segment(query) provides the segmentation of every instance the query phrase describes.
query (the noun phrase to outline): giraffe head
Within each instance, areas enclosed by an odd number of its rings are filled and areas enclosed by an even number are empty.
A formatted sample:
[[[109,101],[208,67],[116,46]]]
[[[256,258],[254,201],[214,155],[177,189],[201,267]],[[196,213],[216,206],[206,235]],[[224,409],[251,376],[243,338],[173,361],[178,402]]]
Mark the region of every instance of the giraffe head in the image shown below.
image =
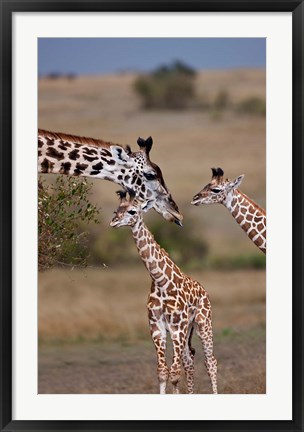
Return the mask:
[[[93,177],[108,180],[119,184],[124,188],[132,188],[140,200],[147,201],[153,200],[153,208],[167,220],[174,221],[180,225],[183,218],[164,181],[160,168],[150,160],[149,154],[154,140],[150,137],[146,139],[138,138],[139,151],[133,153],[129,146],[124,147],[100,140],[38,129],[38,170],[42,173],[49,173]]]
[[[241,175],[231,181],[228,179],[224,180],[224,171],[220,168],[212,168],[212,175],[211,182],[206,185],[200,192],[193,197],[191,204],[198,206],[198,205],[205,204],[224,203],[227,199],[230,193],[235,189],[239,187],[245,175]]]
[[[145,140],[142,138],[138,138],[137,143],[141,150],[137,152],[132,152],[130,147],[125,148],[129,158],[131,158],[133,163],[126,169],[124,174],[122,174],[123,185],[127,188],[134,190],[138,199],[145,202],[152,201],[152,207],[168,221],[173,221],[179,225],[182,225],[182,220],[183,218],[164,181],[161,169],[154,163],[150,159],[149,154],[153,144],[153,139],[150,137]]]
[[[136,194],[132,189],[128,189],[129,197],[128,199],[126,191],[116,191],[120,201],[119,205],[117,209],[114,213],[115,215],[110,224],[111,227],[131,226],[132,227],[134,226],[143,212],[149,210],[153,205],[153,201],[143,202],[140,201],[135,198]]]

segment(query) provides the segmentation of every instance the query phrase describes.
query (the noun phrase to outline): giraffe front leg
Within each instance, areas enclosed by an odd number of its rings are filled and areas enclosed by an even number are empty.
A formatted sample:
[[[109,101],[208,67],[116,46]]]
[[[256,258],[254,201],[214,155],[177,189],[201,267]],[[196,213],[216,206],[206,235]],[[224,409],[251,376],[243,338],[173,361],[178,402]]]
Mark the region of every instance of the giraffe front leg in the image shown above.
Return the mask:
[[[202,314],[198,314],[197,327],[196,331],[201,340],[204,349],[205,359],[205,363],[210,380],[213,394],[218,394],[217,387],[217,361],[213,353],[213,334],[211,316],[201,319]]]
[[[155,320],[155,315],[154,317],[153,311],[149,310],[149,316],[150,316],[149,320],[151,336],[156,350],[157,356],[157,372],[160,389],[160,394],[166,394],[166,387],[169,376],[169,371],[168,367],[166,363],[166,330],[163,322],[159,320]]]
[[[187,327],[186,322],[184,326],[179,326],[178,330],[176,330],[171,327],[169,329],[171,336],[173,347],[173,359],[172,364],[169,371],[169,375],[170,381],[173,386],[173,393],[178,395],[179,391],[178,384],[179,384],[181,373],[181,364],[185,347],[186,338],[187,332]]]

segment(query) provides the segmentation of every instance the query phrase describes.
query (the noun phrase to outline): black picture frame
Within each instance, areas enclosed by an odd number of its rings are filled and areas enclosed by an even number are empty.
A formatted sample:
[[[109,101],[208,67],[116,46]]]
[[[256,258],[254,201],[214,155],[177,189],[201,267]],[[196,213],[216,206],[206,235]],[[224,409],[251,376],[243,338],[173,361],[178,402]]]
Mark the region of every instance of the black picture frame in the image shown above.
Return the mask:
[[[26,1],[0,0],[1,12],[1,121],[0,125],[1,135],[0,150],[1,176],[0,193],[1,199],[0,212],[1,216],[0,233],[1,246],[0,251],[0,264],[1,286],[0,296],[1,318],[0,346],[1,352],[0,367],[1,431],[42,431],[93,430],[110,431],[139,430],[159,431],[173,429],[177,430],[248,431],[304,431],[303,412],[303,286],[303,195],[303,151],[302,146],[304,142],[303,127],[304,114],[303,109],[303,47],[304,1],[286,0],[232,0],[160,1],[143,0],[139,1],[100,1],[46,1],[42,0]],[[12,30],[12,18],[14,12],[94,12],[92,11],[131,12],[193,12],[197,11],[210,12],[292,12],[293,38],[292,58],[293,76],[293,134],[292,161],[293,175],[292,187],[293,235],[293,275],[292,279],[293,287],[292,303],[293,311],[292,321],[293,327],[293,376],[292,380],[293,414],[292,421],[115,421],[12,421],[12,204]]]

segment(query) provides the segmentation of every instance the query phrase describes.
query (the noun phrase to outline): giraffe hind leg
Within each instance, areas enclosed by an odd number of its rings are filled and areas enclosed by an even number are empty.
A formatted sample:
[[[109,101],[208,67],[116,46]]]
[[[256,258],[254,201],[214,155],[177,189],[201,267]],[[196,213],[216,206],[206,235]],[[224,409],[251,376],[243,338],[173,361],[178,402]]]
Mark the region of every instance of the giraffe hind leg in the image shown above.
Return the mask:
[[[217,395],[217,361],[213,353],[213,334],[211,316],[210,312],[206,318],[201,318],[204,316],[200,312],[196,321],[197,324],[196,329],[197,334],[201,340],[203,346],[205,357],[205,363],[209,377],[211,382],[212,392]]]
[[[182,358],[183,366],[185,371],[187,384],[187,391],[188,395],[193,393],[194,383],[194,359],[195,349],[191,346],[191,342],[193,331],[193,326],[192,326],[188,334],[188,336]]]

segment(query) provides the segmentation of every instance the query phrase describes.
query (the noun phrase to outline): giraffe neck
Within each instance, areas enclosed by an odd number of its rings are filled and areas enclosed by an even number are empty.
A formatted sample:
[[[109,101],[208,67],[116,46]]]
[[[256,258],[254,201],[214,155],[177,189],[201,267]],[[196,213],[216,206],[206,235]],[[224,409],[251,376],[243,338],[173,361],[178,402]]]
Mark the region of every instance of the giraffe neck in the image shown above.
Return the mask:
[[[249,238],[259,247],[262,252],[266,253],[266,216],[265,211],[256,204],[256,203],[243,193],[236,189],[230,192],[223,203],[230,212],[234,218],[246,233]]]
[[[97,140],[39,130],[38,135],[38,171],[42,173],[67,174],[67,175],[93,177],[112,181],[120,184],[124,174],[126,166],[123,156],[125,152],[122,146],[106,142],[101,140]]]
[[[166,288],[172,277],[173,272],[175,277],[181,277],[181,272],[174,262],[170,258],[165,250],[161,248],[159,244],[155,241],[154,237],[144,223],[142,217],[139,216],[138,220],[132,228],[132,232],[139,254],[149,273],[153,281],[159,286]]]

